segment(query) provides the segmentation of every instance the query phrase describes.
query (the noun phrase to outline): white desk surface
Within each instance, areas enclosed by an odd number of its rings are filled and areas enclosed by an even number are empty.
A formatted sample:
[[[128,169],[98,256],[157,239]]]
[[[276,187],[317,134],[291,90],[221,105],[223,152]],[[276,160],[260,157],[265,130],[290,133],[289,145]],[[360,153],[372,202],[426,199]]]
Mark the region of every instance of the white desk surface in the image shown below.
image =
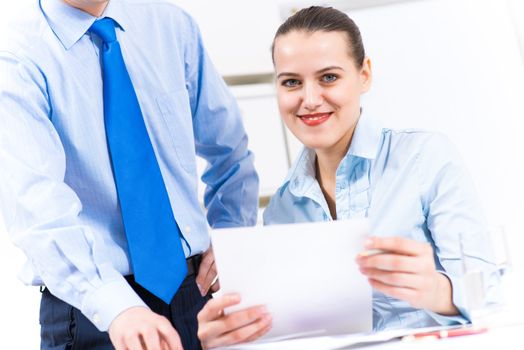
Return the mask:
[[[345,342],[334,341],[327,337],[322,338],[298,339],[289,342],[259,343],[243,344],[223,349],[262,350],[334,350],[353,349],[376,350],[443,350],[489,350],[493,349],[500,350],[524,350],[524,319],[518,309],[511,312],[505,312],[491,318],[488,323],[493,326],[487,326],[488,330],[482,333],[438,339],[429,337],[415,340],[394,340],[379,342],[373,344],[365,343],[367,337],[357,336],[348,336]],[[385,332],[376,334],[378,339]],[[391,338],[390,334],[383,338]],[[355,340],[361,342],[355,344]]]
[[[348,347],[348,349],[384,350],[396,350],[400,349],[405,350],[419,349],[428,350],[439,350],[443,349],[450,350],[481,350],[488,349],[507,350],[516,349],[520,350],[524,349],[524,343],[522,339],[524,332],[524,324],[516,326],[510,326],[499,328],[489,329],[486,333],[441,339],[426,339],[411,341],[394,341],[381,344],[361,347]]]

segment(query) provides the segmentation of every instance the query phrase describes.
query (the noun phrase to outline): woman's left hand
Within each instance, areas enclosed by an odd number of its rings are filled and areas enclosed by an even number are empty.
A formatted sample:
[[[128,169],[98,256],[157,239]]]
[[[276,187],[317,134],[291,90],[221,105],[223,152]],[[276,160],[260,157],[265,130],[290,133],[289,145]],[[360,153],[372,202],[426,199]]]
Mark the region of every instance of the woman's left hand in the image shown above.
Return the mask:
[[[436,271],[433,252],[431,245],[400,237],[372,237],[367,240],[365,247],[368,251],[372,249],[383,251],[378,254],[370,255],[365,251],[359,254],[356,260],[361,272],[367,277],[372,287],[377,290],[395,298],[407,301],[412,307],[427,309],[443,315],[457,315],[458,311],[452,301],[452,287],[448,278],[443,274]]]
[[[240,304],[240,296],[237,294],[226,294],[222,296],[210,299],[198,314],[198,335],[203,349],[208,349],[236,344],[244,342],[249,342],[259,338],[271,329],[272,319],[265,307],[260,305],[236,311],[226,315],[224,313],[225,308]]]

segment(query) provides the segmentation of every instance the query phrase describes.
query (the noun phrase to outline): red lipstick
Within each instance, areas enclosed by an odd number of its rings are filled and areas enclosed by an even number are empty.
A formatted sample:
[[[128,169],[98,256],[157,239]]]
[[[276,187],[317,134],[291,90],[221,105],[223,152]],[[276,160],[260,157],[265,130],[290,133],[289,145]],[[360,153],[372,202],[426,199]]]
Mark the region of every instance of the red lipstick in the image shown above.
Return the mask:
[[[331,115],[331,113],[316,113],[312,114],[300,115],[298,116],[306,125],[311,126],[316,126],[321,124],[328,120]]]

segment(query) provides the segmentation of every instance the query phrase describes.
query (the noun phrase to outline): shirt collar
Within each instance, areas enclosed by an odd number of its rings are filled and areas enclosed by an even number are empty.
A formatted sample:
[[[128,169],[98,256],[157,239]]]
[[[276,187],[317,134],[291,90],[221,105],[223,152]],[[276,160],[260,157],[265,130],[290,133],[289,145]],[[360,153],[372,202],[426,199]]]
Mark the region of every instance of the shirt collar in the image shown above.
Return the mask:
[[[88,30],[97,18],[81,10],[75,8],[67,4],[61,0],[40,0],[40,5],[49,25],[66,50],[69,50]],[[121,29],[125,31],[129,22],[120,2],[116,0],[110,0],[104,12],[99,18],[108,17],[113,19]]]
[[[377,153],[379,148],[382,136],[382,127],[373,119],[362,114],[356,126],[350,147],[341,164],[345,163],[349,158],[354,157],[362,158],[370,160],[375,159]],[[284,183],[283,189],[287,183],[292,194],[298,197],[305,195],[311,187],[315,185],[316,181],[315,161],[316,157],[314,150],[304,147],[293,164]]]
[[[281,195],[286,186],[288,186],[291,193],[296,197],[302,197],[308,194],[316,200],[320,202],[319,193],[320,193],[316,179],[316,168],[315,166],[316,154],[314,150],[306,147],[303,147],[302,151],[301,151],[290,170],[284,184],[281,189]]]
[[[351,144],[346,157],[349,155],[367,159],[375,159],[382,136],[382,126],[377,121],[362,113],[354,132]]]

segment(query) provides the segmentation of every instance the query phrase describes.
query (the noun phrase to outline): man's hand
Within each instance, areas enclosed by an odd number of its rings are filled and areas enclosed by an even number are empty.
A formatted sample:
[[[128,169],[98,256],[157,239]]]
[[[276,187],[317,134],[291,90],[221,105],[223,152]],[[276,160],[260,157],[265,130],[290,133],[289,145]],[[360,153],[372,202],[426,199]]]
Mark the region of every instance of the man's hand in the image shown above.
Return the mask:
[[[203,349],[208,349],[223,346],[252,341],[260,337],[269,331],[272,323],[272,319],[264,306],[256,306],[234,312],[224,316],[224,308],[235,305],[240,302],[240,297],[236,294],[227,294],[217,298],[210,299],[198,315],[198,336],[201,341]]]
[[[219,282],[217,278],[217,272],[215,263],[214,258],[214,254],[211,246],[203,255],[196,280],[196,282],[200,290],[201,295],[204,296],[208,294],[209,290],[211,290],[211,292],[215,292],[219,290],[220,286]]]
[[[109,330],[109,334],[111,341],[117,350],[183,350],[179,336],[171,324],[166,318],[155,313],[149,309],[144,307],[133,307],[121,313],[111,324]]]
[[[379,250],[381,253],[369,256],[364,253],[358,254],[357,261],[361,272],[367,276],[372,287],[390,296],[407,301],[412,306],[416,308],[424,308],[443,315],[457,315],[458,311],[452,301],[452,288],[449,279],[444,275],[436,270],[432,247],[427,243],[418,242],[414,240],[398,237],[372,237],[366,244],[365,249]]]

